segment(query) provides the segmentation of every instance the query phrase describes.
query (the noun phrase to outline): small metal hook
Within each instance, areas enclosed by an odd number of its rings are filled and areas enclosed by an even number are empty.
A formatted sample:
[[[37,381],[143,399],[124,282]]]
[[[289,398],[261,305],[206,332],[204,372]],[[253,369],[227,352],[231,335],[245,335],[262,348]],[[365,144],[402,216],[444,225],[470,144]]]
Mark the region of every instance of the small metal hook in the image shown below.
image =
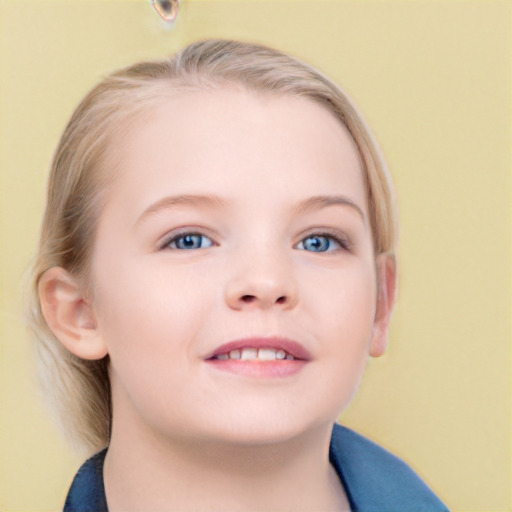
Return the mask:
[[[174,22],[177,16],[179,0],[152,0],[151,2],[154,8],[161,18],[167,22]]]

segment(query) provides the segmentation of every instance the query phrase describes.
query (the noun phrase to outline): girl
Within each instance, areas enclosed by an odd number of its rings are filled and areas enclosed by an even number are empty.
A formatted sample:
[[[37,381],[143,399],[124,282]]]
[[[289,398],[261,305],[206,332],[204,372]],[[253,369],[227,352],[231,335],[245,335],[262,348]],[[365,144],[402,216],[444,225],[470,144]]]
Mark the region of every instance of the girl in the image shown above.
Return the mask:
[[[140,63],[115,73],[96,86],[79,105],[64,132],[53,161],[38,258],[34,266],[32,317],[43,381],[59,409],[67,431],[94,455],[83,465],[73,482],[63,510],[150,510],[241,511],[284,510],[439,511],[447,509],[403,462],[335,421],[355,393],[368,357],[383,354],[395,295],[395,220],[390,179],[376,145],[359,114],[339,88],[311,67],[291,57],[261,46],[231,41],[209,41],[193,44],[168,60]]]

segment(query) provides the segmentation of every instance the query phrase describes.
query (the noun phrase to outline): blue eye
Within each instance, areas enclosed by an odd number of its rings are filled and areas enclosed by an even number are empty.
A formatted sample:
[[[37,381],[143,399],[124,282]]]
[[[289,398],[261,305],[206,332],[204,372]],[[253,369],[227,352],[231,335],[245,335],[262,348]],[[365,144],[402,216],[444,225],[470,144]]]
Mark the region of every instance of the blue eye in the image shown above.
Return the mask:
[[[200,234],[192,233],[185,233],[174,237],[168,242],[164,246],[164,248],[168,248],[182,250],[189,250],[200,249],[204,248],[211,247],[213,244],[212,240],[204,235]]]
[[[312,235],[302,240],[298,245],[298,249],[310,251],[315,252],[324,252],[336,250],[341,248],[342,244],[331,236],[323,235]]]

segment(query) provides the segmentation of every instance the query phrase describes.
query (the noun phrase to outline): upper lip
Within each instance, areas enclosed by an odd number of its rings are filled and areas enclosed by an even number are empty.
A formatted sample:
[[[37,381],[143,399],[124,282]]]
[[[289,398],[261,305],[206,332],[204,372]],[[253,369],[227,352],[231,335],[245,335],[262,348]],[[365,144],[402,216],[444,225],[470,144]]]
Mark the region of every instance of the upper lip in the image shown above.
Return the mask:
[[[308,350],[302,345],[299,342],[282,337],[251,337],[242,339],[231,341],[221,345],[209,354],[205,359],[211,359],[221,354],[228,353],[233,350],[240,350],[244,348],[254,348],[258,349],[263,348],[282,350],[291,355],[298,360],[310,360],[311,356]]]

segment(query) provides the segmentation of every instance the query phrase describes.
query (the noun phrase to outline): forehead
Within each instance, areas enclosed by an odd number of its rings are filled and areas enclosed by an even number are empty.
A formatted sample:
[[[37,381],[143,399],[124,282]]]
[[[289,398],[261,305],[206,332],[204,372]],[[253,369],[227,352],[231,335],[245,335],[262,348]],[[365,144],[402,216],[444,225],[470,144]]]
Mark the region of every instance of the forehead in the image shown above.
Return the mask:
[[[248,193],[253,197],[268,198],[286,193],[290,200],[301,200],[307,195],[328,195],[334,192],[349,193],[366,209],[366,200],[359,155],[350,134],[337,118],[323,106],[309,99],[265,93],[258,93],[232,88],[182,92],[172,97],[165,97],[134,123],[116,150],[119,156],[119,173],[110,195],[121,195],[139,209],[149,202],[158,200],[163,193],[182,194],[200,194],[213,192],[227,198],[239,198]]]

